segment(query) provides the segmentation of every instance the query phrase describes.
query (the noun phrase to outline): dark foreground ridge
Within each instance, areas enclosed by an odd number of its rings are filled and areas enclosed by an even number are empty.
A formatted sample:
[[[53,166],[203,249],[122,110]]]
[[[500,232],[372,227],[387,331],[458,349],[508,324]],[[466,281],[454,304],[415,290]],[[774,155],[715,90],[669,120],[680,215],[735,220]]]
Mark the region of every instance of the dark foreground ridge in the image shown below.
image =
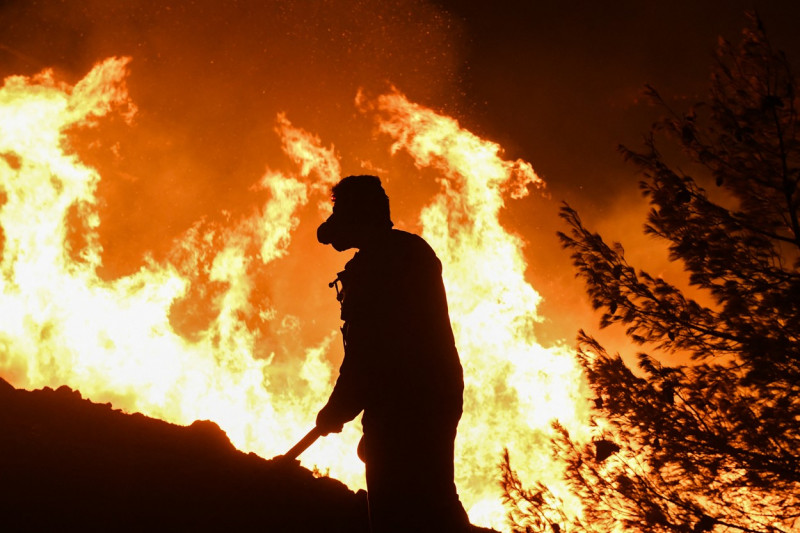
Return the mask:
[[[297,463],[284,465],[235,450],[224,432],[214,422],[198,421],[185,428],[138,414],[126,414],[112,408],[110,404],[97,404],[81,398],[80,393],[65,387],[32,391],[18,390],[0,378],[0,531],[259,531],[297,533],[308,532],[368,532],[365,493],[354,493],[332,478],[318,478]]]
[[[306,533],[368,533],[366,493],[350,491],[343,483],[328,477],[317,477],[296,462],[284,463],[237,451],[216,423],[198,420],[189,426],[179,426],[138,414],[126,414],[108,404],[98,404],[82,398],[80,393],[65,386],[32,391],[18,390],[0,378],[0,532],[34,531],[160,531]],[[473,526],[474,533],[498,532]]]

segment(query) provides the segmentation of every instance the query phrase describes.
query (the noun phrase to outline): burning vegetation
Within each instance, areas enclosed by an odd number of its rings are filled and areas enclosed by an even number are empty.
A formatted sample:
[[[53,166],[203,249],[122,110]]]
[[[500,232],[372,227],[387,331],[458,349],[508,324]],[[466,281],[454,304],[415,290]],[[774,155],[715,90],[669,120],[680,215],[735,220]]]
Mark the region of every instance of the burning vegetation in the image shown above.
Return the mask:
[[[69,385],[94,400],[178,424],[209,418],[222,428],[237,448],[270,457],[280,453],[308,429],[328,394],[341,353],[336,330],[316,327],[319,295],[301,303],[285,295],[291,270],[303,269],[309,279],[324,280],[336,267],[322,269],[303,240],[326,215],[328,189],[341,175],[339,155],[316,136],[292,124],[286,114],[276,116],[274,129],[291,170],[268,170],[253,179],[252,196],[264,201],[237,216],[195,222],[163,257],[147,256],[139,269],[129,275],[103,276],[101,173],[83,161],[75,149],[107,120],[136,121],[136,104],[126,91],[130,59],[113,57],[100,62],[74,86],[59,80],[52,71],[7,78],[0,94],[0,181],[5,195],[0,213],[3,235],[0,336],[3,345],[0,372],[20,388]],[[442,260],[455,334],[465,372],[465,411],[456,445],[457,488],[474,524],[502,526],[504,517],[497,481],[497,462],[504,447],[526,462],[526,474],[558,483],[559,471],[546,457],[551,418],[557,417],[581,435],[586,417],[581,373],[567,348],[540,346],[533,332],[539,295],[525,279],[524,241],[501,226],[498,217],[505,202],[543,184],[526,161],[504,161],[500,147],[465,130],[453,119],[417,105],[395,90],[372,98],[359,92],[354,107],[376,126],[377,140],[389,139],[391,153],[409,158],[417,172],[430,180],[423,204],[406,205],[400,192],[400,217],[414,222]],[[324,470],[356,489],[363,487],[363,465],[355,455],[358,427],[324,439],[303,455],[303,463]],[[401,191],[412,178],[388,175],[389,187]]]
[[[111,524],[123,513],[132,520],[213,524],[202,504],[223,501],[236,513],[264,519],[276,506],[247,515],[271,495],[285,507],[318,494],[327,527],[303,512],[309,530],[362,530],[364,466],[357,456],[358,423],[320,439],[300,457],[304,466],[342,481],[318,479],[296,464],[278,480],[263,459],[281,454],[313,426],[314,417],[329,395],[342,355],[336,298],[328,284],[345,261],[317,245],[313,230],[328,216],[330,187],[347,173],[379,174],[390,197],[396,226],[422,235],[442,262],[453,329],[465,376],[464,409],[456,442],[456,485],[473,524],[522,531],[792,531],[797,525],[797,344],[798,170],[795,79],[756,26],[747,31],[742,49],[723,53],[709,106],[659,123],[688,154],[689,177],[649,143],[645,152],[623,151],[646,174],[642,188],[653,205],[646,231],[661,238],[690,275],[688,290],[628,265],[621,246],[608,246],[568,207],[562,214],[571,231],[561,235],[604,325],[622,324],[633,342],[652,347],[656,356],[640,355],[638,371],[582,332],[577,353],[561,342],[543,345],[539,337],[541,296],[531,284],[526,257],[538,252],[503,219],[513,204],[545,187],[529,162],[505,158],[504,151],[443,112],[415,102],[452,86],[427,81],[452,76],[450,55],[416,57],[408,36],[427,34],[437,51],[448,48],[442,21],[421,2],[408,1],[421,10],[382,7],[403,30],[389,35],[360,2],[344,18],[332,2],[287,18],[293,2],[280,3],[273,20],[235,13],[267,67],[240,57],[234,30],[205,26],[201,38],[220,37],[205,49],[188,50],[182,42],[210,7],[202,5],[191,19],[184,8],[133,3],[146,33],[130,23],[101,46],[81,42],[80,53],[54,68],[0,42],[0,50],[37,69],[4,78],[0,91],[0,368],[2,402],[0,439],[20,508],[31,521],[35,504],[22,496],[47,498],[75,523],[89,514]],[[79,471],[82,488],[102,503],[94,508],[69,507],[58,499],[77,485],[64,482]],[[136,478],[136,489],[117,486],[139,506],[133,511],[96,487]],[[326,46],[336,40],[362,75],[340,84],[341,59]],[[410,61],[417,84],[388,76],[389,66]],[[167,510],[165,487],[198,489]],[[52,476],[53,485],[39,485],[22,471],[26,465]],[[118,10],[98,1],[71,18]],[[148,483],[166,463],[181,475]],[[309,72],[294,67],[300,56],[312,57]],[[325,35],[313,25],[326,17],[334,22]],[[324,118],[309,102],[323,102],[333,111]],[[181,35],[163,29],[185,20]],[[219,491],[221,486],[242,497],[234,502]],[[349,22],[362,16],[358,40]],[[406,90],[374,82],[390,78]],[[414,16],[430,21],[422,33]],[[284,41],[268,41],[278,27]],[[30,9],[19,1],[9,13]],[[98,34],[117,30],[98,23]],[[162,49],[181,58],[165,61]],[[665,365],[692,356],[690,364]]]

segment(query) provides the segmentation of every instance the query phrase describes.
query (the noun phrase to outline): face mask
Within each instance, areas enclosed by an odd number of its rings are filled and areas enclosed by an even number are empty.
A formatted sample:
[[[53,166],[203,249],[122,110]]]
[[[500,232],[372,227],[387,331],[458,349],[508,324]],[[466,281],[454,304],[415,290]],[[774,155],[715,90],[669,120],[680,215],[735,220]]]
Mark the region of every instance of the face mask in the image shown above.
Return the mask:
[[[350,224],[342,220],[340,216],[333,214],[323,223],[318,227],[317,234],[318,241],[323,244],[330,244],[338,251],[343,251],[351,248],[356,247],[355,238],[355,228]]]

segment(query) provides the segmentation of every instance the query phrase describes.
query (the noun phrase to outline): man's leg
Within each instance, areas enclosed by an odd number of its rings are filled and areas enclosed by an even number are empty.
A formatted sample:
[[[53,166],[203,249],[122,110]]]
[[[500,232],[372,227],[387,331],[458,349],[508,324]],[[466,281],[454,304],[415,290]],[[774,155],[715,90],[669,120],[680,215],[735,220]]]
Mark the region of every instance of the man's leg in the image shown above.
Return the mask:
[[[455,427],[440,426],[413,433],[413,440],[395,435],[375,436],[365,443],[366,469],[371,522],[373,533],[444,532],[460,533],[468,529],[469,522],[458,496],[454,482],[453,451]]]

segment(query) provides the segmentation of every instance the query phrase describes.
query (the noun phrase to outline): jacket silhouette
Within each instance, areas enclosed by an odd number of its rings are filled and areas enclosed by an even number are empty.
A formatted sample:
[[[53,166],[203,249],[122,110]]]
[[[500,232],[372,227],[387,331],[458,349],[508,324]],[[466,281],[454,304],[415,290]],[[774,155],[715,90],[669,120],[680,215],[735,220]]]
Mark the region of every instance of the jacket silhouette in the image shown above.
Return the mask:
[[[363,438],[359,444],[359,456],[365,461],[371,527],[374,533],[397,532],[466,532],[469,523],[454,486],[453,445],[462,411],[463,374],[452,332],[439,258],[421,237],[391,228],[388,200],[377,176],[348,176],[333,188],[334,214],[318,229],[318,240],[339,250],[359,249],[335,280],[341,308],[345,354],[334,390],[317,418],[317,427],[324,433],[337,431],[362,411]]]

